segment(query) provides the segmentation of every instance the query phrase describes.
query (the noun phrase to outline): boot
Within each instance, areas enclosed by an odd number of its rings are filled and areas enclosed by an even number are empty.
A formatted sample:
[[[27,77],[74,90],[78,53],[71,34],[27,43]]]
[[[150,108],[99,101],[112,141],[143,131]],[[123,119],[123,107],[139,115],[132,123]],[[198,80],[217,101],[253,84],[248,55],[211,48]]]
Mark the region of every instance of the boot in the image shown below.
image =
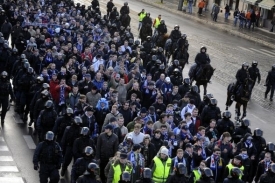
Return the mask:
[[[4,119],[1,119],[1,123],[3,126],[4,122]]]
[[[23,122],[26,123],[28,120],[28,115],[25,114],[23,118]]]

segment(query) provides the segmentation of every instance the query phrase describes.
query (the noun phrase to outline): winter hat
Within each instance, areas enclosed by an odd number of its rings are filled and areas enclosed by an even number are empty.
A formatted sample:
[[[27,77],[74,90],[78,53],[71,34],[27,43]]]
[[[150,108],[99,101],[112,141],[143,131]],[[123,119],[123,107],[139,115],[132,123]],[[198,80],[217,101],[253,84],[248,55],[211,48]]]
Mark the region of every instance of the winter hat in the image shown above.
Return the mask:
[[[134,144],[132,150],[135,151],[136,151],[142,147],[138,144]]]
[[[160,152],[161,153],[166,155],[169,156],[168,152],[169,152],[167,148],[162,148]]]

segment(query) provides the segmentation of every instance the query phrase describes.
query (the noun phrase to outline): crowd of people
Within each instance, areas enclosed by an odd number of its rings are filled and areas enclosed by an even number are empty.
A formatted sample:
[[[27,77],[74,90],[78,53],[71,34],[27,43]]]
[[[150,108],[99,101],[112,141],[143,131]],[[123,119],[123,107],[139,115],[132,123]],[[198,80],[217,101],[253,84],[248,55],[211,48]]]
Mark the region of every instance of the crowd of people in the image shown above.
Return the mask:
[[[170,66],[163,47],[156,47],[150,36],[141,44],[139,40],[135,40],[130,27],[124,27],[121,17],[130,13],[130,8],[126,2],[119,12],[111,0],[107,4],[107,15],[101,15],[99,0],[93,0],[90,7],[69,1],[59,1],[41,0],[37,2],[6,0],[0,7],[0,24],[1,28],[0,41],[0,65],[1,77],[0,81],[1,125],[5,125],[5,119],[10,103],[14,101],[14,109],[23,121],[36,130],[33,135],[40,140],[33,157],[34,170],[39,170],[40,183],[58,183],[61,177],[69,173],[71,183],[101,182],[106,183],[143,182],[168,183],[249,182],[258,181],[262,183],[275,181],[275,158],[274,154],[275,146],[272,142],[266,143],[261,129],[250,129],[250,119],[242,118],[240,127],[235,127],[230,111],[221,112],[213,95],[208,93],[201,98],[197,85],[192,85],[190,78],[183,78],[179,60],[173,58]],[[188,48],[187,35],[180,32],[178,25],[171,32],[170,38],[176,49]],[[195,60],[198,65],[211,63],[206,47],[202,47]],[[163,23],[160,16],[151,24],[157,29]],[[273,97],[274,85],[269,84]],[[68,173],[68,167],[72,162],[72,170]],[[236,78],[244,79],[240,72]],[[275,66],[270,77],[274,76]],[[144,22],[140,21],[140,29]],[[141,18],[147,17],[146,12]],[[11,44],[8,40],[11,35]]]

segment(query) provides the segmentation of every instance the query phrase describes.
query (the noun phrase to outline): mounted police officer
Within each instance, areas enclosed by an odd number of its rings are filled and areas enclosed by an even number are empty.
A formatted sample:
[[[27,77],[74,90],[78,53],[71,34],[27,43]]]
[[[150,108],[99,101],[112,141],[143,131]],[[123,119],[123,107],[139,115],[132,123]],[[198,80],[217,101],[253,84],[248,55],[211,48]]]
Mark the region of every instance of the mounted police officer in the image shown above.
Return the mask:
[[[60,178],[58,170],[60,169],[62,161],[62,155],[61,148],[58,143],[54,141],[54,133],[50,131],[48,131],[45,136],[45,140],[44,141],[39,143],[34,153],[33,159],[34,169],[35,170],[41,169],[39,171],[40,183],[48,183],[48,179],[49,177],[51,183],[58,183]]]
[[[128,4],[128,2],[124,2],[124,6],[121,7],[120,12],[120,13],[122,16],[126,14],[129,15],[130,11]]]
[[[11,85],[10,81],[8,79],[8,73],[5,71],[4,70],[1,74],[0,83],[0,104],[2,108],[1,115],[1,123],[3,126],[5,118],[7,110],[8,110],[9,102],[9,95],[11,98],[11,100],[14,100],[14,96]]]
[[[237,81],[236,82],[234,93],[234,95],[237,95],[236,92],[240,91],[240,87],[243,87],[246,82],[248,82],[250,75],[249,77],[248,67],[249,67],[248,63],[244,62],[242,65],[242,68],[237,71],[236,76],[235,76]]]
[[[251,92],[252,90],[253,89],[256,82],[256,80],[258,84],[260,83],[261,79],[261,74],[259,68],[257,67],[258,63],[257,61],[253,61],[251,67],[248,69],[249,75],[251,79]]]

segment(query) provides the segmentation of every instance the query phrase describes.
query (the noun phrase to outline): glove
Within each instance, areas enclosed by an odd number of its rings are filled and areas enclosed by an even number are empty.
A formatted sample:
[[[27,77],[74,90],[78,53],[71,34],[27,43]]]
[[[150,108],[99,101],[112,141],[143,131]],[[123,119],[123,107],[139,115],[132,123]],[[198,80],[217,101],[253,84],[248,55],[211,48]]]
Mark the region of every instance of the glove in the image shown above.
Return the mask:
[[[36,172],[39,168],[39,166],[38,165],[34,165],[34,170],[36,170]]]

